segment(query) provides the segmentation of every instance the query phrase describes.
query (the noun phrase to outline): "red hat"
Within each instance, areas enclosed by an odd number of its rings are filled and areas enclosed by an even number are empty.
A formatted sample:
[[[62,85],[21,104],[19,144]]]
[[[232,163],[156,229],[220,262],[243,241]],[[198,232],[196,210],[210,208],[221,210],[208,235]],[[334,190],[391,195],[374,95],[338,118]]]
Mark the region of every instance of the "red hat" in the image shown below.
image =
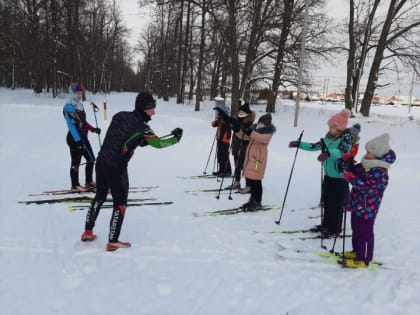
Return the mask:
[[[337,114],[333,115],[328,121],[328,125],[341,131],[344,131],[347,127],[348,122],[348,118],[351,116],[351,112],[347,109],[343,109],[342,111]]]

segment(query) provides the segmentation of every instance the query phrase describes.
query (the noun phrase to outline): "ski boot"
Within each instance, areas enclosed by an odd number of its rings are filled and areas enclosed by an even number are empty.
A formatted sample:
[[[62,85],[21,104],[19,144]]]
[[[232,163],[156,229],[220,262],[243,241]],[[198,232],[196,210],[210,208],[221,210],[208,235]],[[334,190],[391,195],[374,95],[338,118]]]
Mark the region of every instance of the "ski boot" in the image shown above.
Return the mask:
[[[248,212],[257,211],[261,209],[261,203],[259,203],[252,199],[251,198],[248,202],[243,205],[242,204],[242,208],[244,212]]]
[[[96,239],[96,235],[93,234],[92,230],[84,230],[86,231],[82,234],[81,239],[81,241],[86,242],[90,242],[95,240]]]
[[[119,241],[115,242],[109,242],[106,247],[106,250],[109,251],[114,251],[120,248],[127,248],[131,247],[131,244],[128,242],[124,242]]]
[[[344,258],[347,259],[355,259],[356,257],[356,252],[354,251],[346,251],[348,252],[344,252]]]
[[[345,259],[344,261],[344,265],[345,267],[354,268],[364,268],[368,267],[369,263],[355,259]]]

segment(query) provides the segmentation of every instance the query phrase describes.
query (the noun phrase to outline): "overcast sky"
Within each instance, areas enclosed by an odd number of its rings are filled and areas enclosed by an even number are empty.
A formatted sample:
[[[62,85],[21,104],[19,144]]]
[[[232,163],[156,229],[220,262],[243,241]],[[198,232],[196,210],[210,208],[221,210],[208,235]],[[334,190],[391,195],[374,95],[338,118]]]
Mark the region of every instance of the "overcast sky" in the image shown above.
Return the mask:
[[[136,45],[140,34],[145,28],[147,24],[151,22],[152,18],[149,13],[147,8],[139,8],[136,0],[119,0],[120,5],[123,17],[130,31],[130,41],[133,47]],[[329,84],[329,92],[340,92],[344,89],[346,66],[346,60],[344,56],[343,59],[337,58],[334,59],[334,64],[327,64],[321,65],[319,69],[313,73],[313,80],[316,85],[322,85],[328,78]],[[410,74],[403,74],[399,81],[394,77],[386,79],[394,83],[391,86],[377,91],[379,95],[409,95],[409,88]],[[348,0],[327,0],[327,11],[329,15],[338,21],[346,21],[348,13]],[[420,97],[420,85],[418,81],[414,88],[414,95]]]

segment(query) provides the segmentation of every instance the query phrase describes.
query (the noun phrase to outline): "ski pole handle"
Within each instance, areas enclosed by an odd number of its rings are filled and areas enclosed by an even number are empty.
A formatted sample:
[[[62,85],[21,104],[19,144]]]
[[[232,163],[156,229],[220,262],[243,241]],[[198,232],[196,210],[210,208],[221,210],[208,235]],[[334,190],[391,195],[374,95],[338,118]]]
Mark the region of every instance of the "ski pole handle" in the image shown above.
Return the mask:
[[[99,111],[99,107],[93,102],[92,102],[89,104],[93,107],[93,111],[95,112],[98,112]]]

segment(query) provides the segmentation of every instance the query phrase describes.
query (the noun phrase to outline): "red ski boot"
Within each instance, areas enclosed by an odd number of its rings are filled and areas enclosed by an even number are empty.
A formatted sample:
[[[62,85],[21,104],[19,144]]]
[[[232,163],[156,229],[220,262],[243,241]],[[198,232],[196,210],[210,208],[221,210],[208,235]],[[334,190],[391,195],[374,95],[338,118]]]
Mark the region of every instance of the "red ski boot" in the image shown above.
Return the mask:
[[[82,234],[81,239],[81,241],[86,242],[90,242],[95,240],[96,239],[96,235],[93,234],[92,230],[84,230],[86,231]]]
[[[128,242],[124,242],[119,241],[115,242],[109,242],[107,245],[106,250],[109,251],[114,251],[120,248],[127,248],[131,247],[131,244]]]

